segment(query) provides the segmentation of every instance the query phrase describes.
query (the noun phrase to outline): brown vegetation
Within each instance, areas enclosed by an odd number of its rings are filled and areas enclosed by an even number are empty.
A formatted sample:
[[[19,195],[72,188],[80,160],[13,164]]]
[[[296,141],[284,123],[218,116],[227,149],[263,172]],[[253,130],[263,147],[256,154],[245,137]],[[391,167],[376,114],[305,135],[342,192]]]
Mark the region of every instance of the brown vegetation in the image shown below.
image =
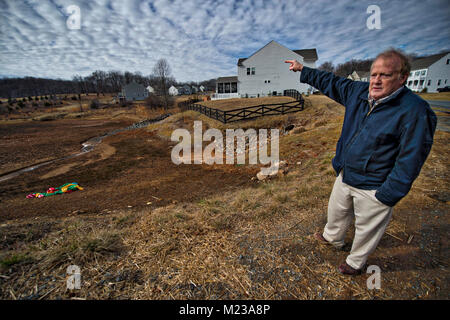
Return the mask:
[[[448,143],[450,133],[438,131],[432,151],[419,177],[408,196],[395,208],[393,219],[379,246],[368,262],[382,268],[381,290],[368,290],[366,283],[369,273],[353,278],[340,275],[336,268],[345,258],[348,252],[318,246],[311,235],[325,224],[328,199],[335,176],[330,164],[343,120],[343,107],[322,96],[309,96],[304,111],[294,114],[257,119],[227,126],[192,111],[177,114],[145,129],[123,133],[105,139],[106,143],[115,148],[115,152],[104,158],[94,152],[68,163],[84,161],[90,164],[78,163],[57,175],[44,176],[51,168],[43,169],[9,182],[0,183],[2,215],[0,225],[2,237],[0,253],[0,297],[6,299],[329,299],[448,299],[448,246],[449,156]],[[246,165],[210,166],[205,165],[177,166],[170,163],[170,144],[167,139],[173,129],[183,127],[192,129],[193,120],[202,120],[205,127],[226,128],[282,128],[294,123],[294,130],[280,136],[280,158],[289,162],[289,173],[262,183],[252,178],[260,168]],[[69,180],[78,181],[86,189],[73,193],[41,199],[25,199],[26,193]],[[66,289],[67,267],[74,264],[81,268],[82,286],[80,290]],[[24,123],[20,129],[8,131],[13,142],[38,136]],[[62,131],[63,120],[55,120],[52,131]],[[50,156],[43,147],[38,159]],[[87,131],[74,131],[81,140]],[[353,233],[349,232],[346,242],[351,243]],[[12,144],[4,151],[14,153]],[[70,144],[77,150],[76,138]],[[96,114],[100,118],[112,115]]]

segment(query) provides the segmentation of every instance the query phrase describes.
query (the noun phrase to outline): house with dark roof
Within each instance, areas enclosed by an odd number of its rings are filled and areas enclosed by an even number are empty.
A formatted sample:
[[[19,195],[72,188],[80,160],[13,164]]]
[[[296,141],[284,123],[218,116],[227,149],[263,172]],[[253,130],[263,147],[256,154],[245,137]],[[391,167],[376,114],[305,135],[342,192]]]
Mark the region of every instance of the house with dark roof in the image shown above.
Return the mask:
[[[316,48],[310,49],[292,50],[282,45],[275,41],[271,41],[263,47],[255,52],[250,57],[238,59],[238,79],[237,88],[238,92],[241,97],[254,97],[272,95],[282,95],[284,90],[295,89],[302,93],[312,92],[313,88],[307,84],[300,83],[299,78],[299,73],[295,73],[289,70],[289,66],[283,61],[295,59],[306,66],[314,68],[316,67],[315,63],[318,59]]]
[[[316,48],[310,49],[292,50],[275,41],[271,41],[263,47],[255,52],[250,56],[246,58],[239,58],[237,62],[237,76],[225,77],[221,77],[216,80],[216,93],[211,99],[219,99],[237,97],[262,97],[270,95],[282,95],[284,90],[295,89],[302,93],[311,92],[315,89],[307,84],[300,83],[299,78],[300,74],[289,71],[289,65],[283,61],[288,60],[295,59],[306,66],[315,68],[318,57]]]
[[[450,52],[442,53],[415,59],[411,64],[411,71],[407,81],[407,87],[413,91],[420,92],[426,88],[428,92],[437,92],[437,89],[447,86],[450,86]]]

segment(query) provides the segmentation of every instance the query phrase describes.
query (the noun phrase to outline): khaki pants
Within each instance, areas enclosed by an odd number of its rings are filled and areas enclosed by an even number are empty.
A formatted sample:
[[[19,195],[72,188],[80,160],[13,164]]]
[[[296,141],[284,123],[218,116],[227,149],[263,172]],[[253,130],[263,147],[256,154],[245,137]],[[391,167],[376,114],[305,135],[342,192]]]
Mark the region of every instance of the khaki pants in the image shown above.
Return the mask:
[[[386,205],[377,200],[375,196],[376,190],[364,190],[356,188],[346,184],[342,180],[342,171],[336,179],[329,201],[328,210],[328,220],[323,233],[323,237],[332,244],[337,247],[342,247],[344,243],[345,234],[354,216],[355,218],[355,234],[350,254],[346,260],[347,264],[356,269],[361,269],[365,264],[369,255],[375,250],[392,216],[393,208]]]

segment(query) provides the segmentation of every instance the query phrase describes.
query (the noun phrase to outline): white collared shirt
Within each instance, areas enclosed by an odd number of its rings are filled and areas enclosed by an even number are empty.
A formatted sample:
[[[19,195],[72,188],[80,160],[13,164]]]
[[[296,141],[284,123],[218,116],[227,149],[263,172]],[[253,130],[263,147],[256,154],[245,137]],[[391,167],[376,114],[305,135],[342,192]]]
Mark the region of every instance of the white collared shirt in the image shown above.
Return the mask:
[[[368,94],[368,98],[370,110],[369,112],[371,112],[374,108],[376,106],[394,97],[402,90],[404,86],[401,86],[401,87],[389,95],[383,98],[376,100],[370,97],[370,93]]]

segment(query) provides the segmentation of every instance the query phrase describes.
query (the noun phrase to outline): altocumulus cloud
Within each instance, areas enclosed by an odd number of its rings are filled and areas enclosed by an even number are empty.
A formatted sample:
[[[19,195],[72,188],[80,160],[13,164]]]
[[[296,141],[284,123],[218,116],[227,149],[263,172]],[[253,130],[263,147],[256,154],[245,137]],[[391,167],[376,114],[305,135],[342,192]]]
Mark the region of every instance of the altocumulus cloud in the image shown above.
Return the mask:
[[[247,57],[273,39],[292,49],[317,48],[319,56],[318,64],[330,60],[336,64],[355,58],[362,59],[374,57],[380,50],[390,47],[399,47],[406,51],[421,54],[431,54],[450,48],[450,7],[448,0],[390,1],[317,0],[313,1],[287,0],[260,1],[256,0],[157,0],[153,1],[133,0],[88,0],[84,1],[68,0],[32,0],[28,1],[0,0],[0,75],[15,76],[31,76],[70,79],[75,74],[86,75],[96,70],[138,71],[145,75],[150,74],[155,63],[160,58],[167,58],[177,81],[195,81],[236,74],[236,65],[238,57]],[[366,27],[367,7],[374,4],[381,8],[381,30],[370,30]],[[78,6],[81,11],[81,30],[68,30],[66,23],[68,16],[67,8],[70,4]]]

